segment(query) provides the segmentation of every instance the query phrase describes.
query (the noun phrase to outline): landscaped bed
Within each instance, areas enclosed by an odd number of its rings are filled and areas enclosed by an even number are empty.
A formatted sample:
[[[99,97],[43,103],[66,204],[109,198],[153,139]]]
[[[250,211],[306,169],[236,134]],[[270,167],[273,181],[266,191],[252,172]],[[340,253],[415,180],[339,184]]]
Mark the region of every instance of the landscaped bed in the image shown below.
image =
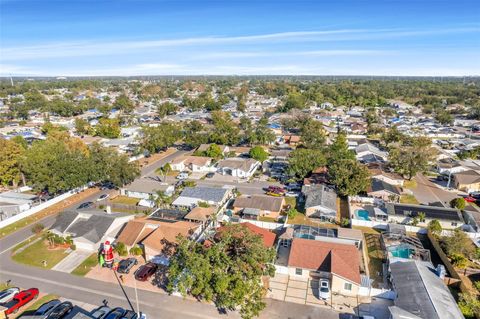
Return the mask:
[[[383,268],[384,252],[381,247],[380,234],[366,233],[364,234],[368,258],[368,269],[369,267],[370,278],[374,280],[374,283],[378,285],[383,283]]]
[[[23,250],[16,252],[12,255],[12,259],[16,262],[33,266],[50,269],[58,263],[68,255],[65,252],[67,248],[63,246],[57,246],[54,248],[50,248],[49,241],[41,239],[27,247]]]

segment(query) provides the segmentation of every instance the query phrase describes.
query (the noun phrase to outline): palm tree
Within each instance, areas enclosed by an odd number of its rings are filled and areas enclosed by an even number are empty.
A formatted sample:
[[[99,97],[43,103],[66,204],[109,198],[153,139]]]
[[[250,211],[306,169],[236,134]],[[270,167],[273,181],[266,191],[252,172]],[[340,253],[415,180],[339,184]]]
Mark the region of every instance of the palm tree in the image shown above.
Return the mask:
[[[163,176],[164,181],[165,181],[167,176],[172,170],[171,165],[168,163],[166,163],[166,164],[156,170],[156,172]]]
[[[156,207],[165,207],[170,205],[172,201],[172,198],[168,196],[162,191],[156,191],[156,196],[154,201]]]
[[[425,223],[425,220],[426,216],[424,212],[420,212],[419,211],[418,216],[419,221],[423,223],[424,221]]]

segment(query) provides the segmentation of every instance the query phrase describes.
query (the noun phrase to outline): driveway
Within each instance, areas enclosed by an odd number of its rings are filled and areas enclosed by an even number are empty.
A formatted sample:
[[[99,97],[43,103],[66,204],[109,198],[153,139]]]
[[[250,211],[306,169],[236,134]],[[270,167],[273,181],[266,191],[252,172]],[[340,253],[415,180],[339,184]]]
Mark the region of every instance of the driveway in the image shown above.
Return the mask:
[[[80,250],[77,250],[73,251],[66,257],[53,267],[52,266],[52,270],[60,271],[63,272],[70,273],[75,269],[87,258],[92,254],[92,252]]]

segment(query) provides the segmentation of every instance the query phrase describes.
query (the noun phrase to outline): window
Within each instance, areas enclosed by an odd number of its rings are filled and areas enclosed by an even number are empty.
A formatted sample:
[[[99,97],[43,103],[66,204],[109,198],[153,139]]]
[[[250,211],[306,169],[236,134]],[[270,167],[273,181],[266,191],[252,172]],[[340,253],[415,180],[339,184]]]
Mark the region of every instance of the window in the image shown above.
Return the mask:
[[[344,290],[348,290],[351,291],[352,289],[352,284],[350,283],[345,283],[344,286]]]
[[[451,222],[451,226],[457,227],[455,226],[457,226],[457,222]]]
[[[302,269],[298,268],[296,268],[295,273],[297,275],[302,275]]]

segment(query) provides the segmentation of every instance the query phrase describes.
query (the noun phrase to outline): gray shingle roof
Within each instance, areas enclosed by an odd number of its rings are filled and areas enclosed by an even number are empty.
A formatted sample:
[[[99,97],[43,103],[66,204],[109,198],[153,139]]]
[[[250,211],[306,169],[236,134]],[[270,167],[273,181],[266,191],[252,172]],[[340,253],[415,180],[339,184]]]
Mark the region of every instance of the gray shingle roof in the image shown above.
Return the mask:
[[[305,204],[305,208],[308,208],[318,206],[322,206],[337,211],[337,196],[336,192],[332,189],[322,184],[317,184],[315,185],[303,186],[302,191],[306,198]]]
[[[400,189],[396,186],[375,178],[371,178],[371,188],[368,193],[372,192],[383,191],[383,190],[389,192],[393,194],[400,195],[401,193]]]
[[[394,215],[416,217],[421,212],[425,213],[426,218],[433,219],[445,220],[454,221],[458,221],[463,222],[463,218],[461,214],[457,209],[423,205],[405,204],[387,203],[386,206],[388,215]]]
[[[51,228],[61,233],[62,233],[68,228],[78,215],[78,212],[72,211],[65,211],[63,212],[62,212],[57,216],[55,221]]]
[[[181,192],[181,197],[186,197],[198,199],[204,201],[221,202],[228,191],[227,189],[210,187],[187,187]]]

